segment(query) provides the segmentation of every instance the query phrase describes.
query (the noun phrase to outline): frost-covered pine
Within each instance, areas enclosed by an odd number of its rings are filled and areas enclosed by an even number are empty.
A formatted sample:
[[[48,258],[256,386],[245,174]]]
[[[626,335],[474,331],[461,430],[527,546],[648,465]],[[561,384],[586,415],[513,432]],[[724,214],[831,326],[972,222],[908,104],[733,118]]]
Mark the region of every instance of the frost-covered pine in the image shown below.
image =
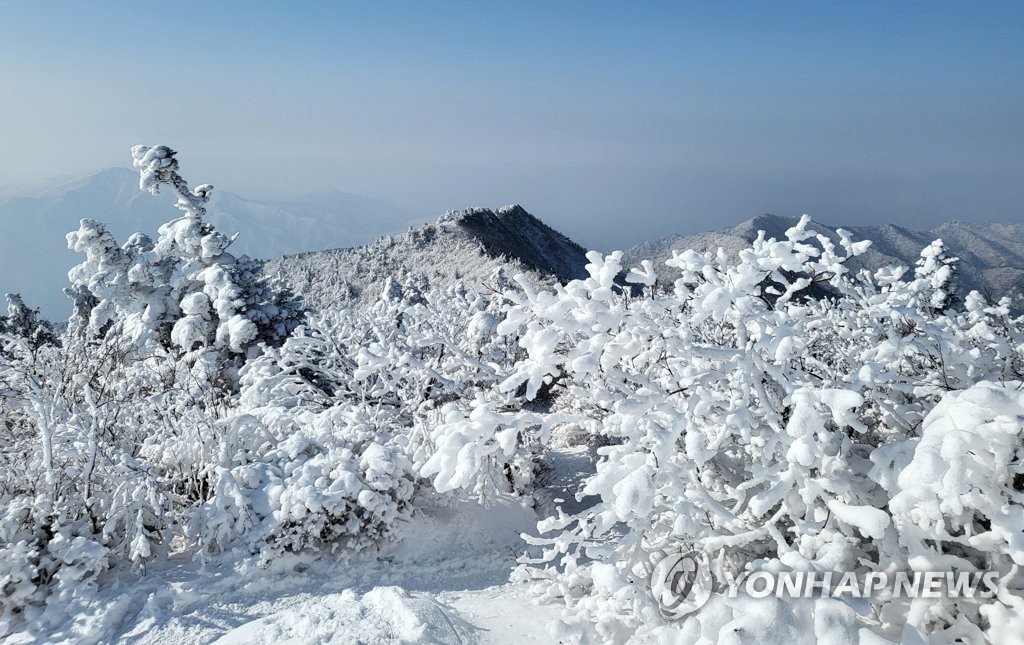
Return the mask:
[[[0,336],[7,335],[10,340],[23,341],[32,352],[45,345],[53,345],[59,342],[51,324],[46,320],[41,318],[39,309],[30,309],[23,301],[20,294],[6,294],[7,306],[7,316],[0,316]]]
[[[175,347],[183,351],[212,349],[225,354],[244,354],[259,343],[279,344],[297,323],[300,313],[294,301],[274,290],[262,275],[258,263],[244,256],[236,257],[227,250],[232,241],[203,219],[212,188],[208,183],[191,190],[181,176],[175,152],[164,146],[134,146],[132,152],[134,165],[140,171],[140,188],[156,194],[164,186],[175,193],[182,216],[159,227],[156,242],[139,233],[119,247],[104,225],[92,220],[82,220],[79,230],[68,234],[69,247],[86,255],[85,260],[69,272],[76,309],[71,326],[100,338],[114,327],[143,346]]]

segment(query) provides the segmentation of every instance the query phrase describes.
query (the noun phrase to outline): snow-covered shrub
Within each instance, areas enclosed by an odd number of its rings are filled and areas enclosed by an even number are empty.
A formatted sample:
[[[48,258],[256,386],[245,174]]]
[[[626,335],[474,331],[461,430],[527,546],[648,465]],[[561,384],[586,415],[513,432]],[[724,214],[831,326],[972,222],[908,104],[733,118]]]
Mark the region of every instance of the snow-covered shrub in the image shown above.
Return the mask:
[[[427,431],[431,452],[419,468],[420,475],[431,479],[435,489],[442,493],[458,489],[468,489],[475,497],[485,502],[496,493],[506,492],[527,495],[532,491],[537,458],[550,430],[550,421],[539,414],[520,411],[517,405],[511,404],[508,410],[494,409],[494,402],[487,400],[482,393],[473,402],[446,403],[432,419],[440,418]]]
[[[46,594],[40,589],[41,581],[39,541],[31,521],[33,500],[26,495],[13,495],[5,491],[0,497],[3,511],[0,517],[0,557],[0,638],[10,633],[25,608],[44,599]]]
[[[285,552],[328,545],[352,551],[390,541],[398,522],[411,514],[415,496],[432,493],[422,478],[438,474],[432,467],[447,454],[451,436],[435,420],[456,410],[467,397],[490,390],[513,359],[503,353],[516,349],[505,340],[487,335],[497,303],[458,287],[426,291],[413,277],[402,281],[388,281],[378,302],[366,310],[327,312],[309,320],[278,348],[268,348],[241,370],[238,404],[220,424],[218,454],[213,495],[205,501],[191,523],[190,538],[208,552],[243,545],[266,561]],[[532,466],[521,445],[506,446],[519,457],[509,478],[494,485],[508,491],[513,483],[526,490]],[[435,490],[450,490],[439,482]]]
[[[213,493],[192,518],[190,535],[204,550],[217,551],[242,543],[266,562],[285,552],[326,546],[354,551],[387,542],[398,521],[409,516],[416,480],[402,445],[357,409],[336,407],[317,414],[308,412],[291,422],[296,426],[284,435],[274,435],[254,417],[228,419],[229,424],[258,424],[245,430],[262,438],[264,449],[246,456],[241,463],[217,466]]]
[[[97,576],[109,567],[108,550],[96,541],[88,537],[77,535],[67,526],[56,531],[47,543],[46,552],[41,558],[49,588],[45,606],[37,613],[35,607],[30,606],[25,609],[31,623],[58,627],[57,634],[66,636],[68,640],[74,640],[77,620],[92,601],[97,587]]]
[[[61,347],[47,346],[0,365],[0,403],[5,431],[0,440],[0,501],[7,512],[0,520],[0,543],[22,555],[34,552],[33,575],[16,585],[24,591],[31,582],[38,591],[34,595],[14,594],[8,601],[30,604],[16,608],[30,618],[60,623],[59,607],[73,608],[68,599],[77,580],[82,582],[74,593],[88,594],[83,575],[90,579],[110,562],[124,561],[141,569],[153,556],[167,552],[174,529],[188,506],[183,492],[196,472],[184,466],[181,458],[160,462],[146,459],[147,447],[172,438],[195,437],[202,425],[179,426],[168,432],[172,418],[195,405],[195,398],[167,375],[176,367],[173,362],[138,359],[135,343],[108,335],[103,344],[91,344],[69,335]],[[68,556],[67,544],[95,544],[81,551],[82,558]]]
[[[11,634],[23,622],[34,628],[44,626],[56,628],[72,639],[75,625],[69,618],[84,609],[93,598],[97,583],[97,576],[108,567],[107,551],[103,546],[88,538],[78,535],[70,527],[56,528],[51,536],[42,526],[31,532],[24,527],[26,499],[7,499],[9,511],[0,520],[0,537],[4,538],[5,546],[0,547],[0,638]],[[17,540],[12,542],[9,536],[12,528],[21,525]],[[22,518],[12,518],[11,509],[17,514],[23,514]]]
[[[546,292],[531,292],[508,312],[500,330],[525,329],[520,342],[527,353],[501,387],[505,392],[524,387],[527,399],[555,387],[578,425],[610,437],[593,476],[577,494],[598,496],[596,507],[572,516],[561,514],[540,524],[553,537],[533,539],[539,550],[527,557],[515,577],[531,581],[540,596],[567,603],[566,620],[613,642],[658,626],[691,632],[690,621],[667,625],[645,584],[654,562],[663,552],[696,550],[721,559],[718,566],[867,572],[914,565],[907,523],[893,522],[890,502],[911,459],[923,419],[946,393],[1018,374],[1023,346],[1020,322],[969,294],[964,312],[954,311],[936,297],[950,277],[934,245],[925,251],[921,269],[911,282],[903,282],[901,271],[886,269],[875,275],[848,276],[844,261],[867,247],[841,232],[840,248],[808,231],[805,218],[781,240],[759,238],[732,263],[724,254],[677,253],[668,264],[680,272],[672,293],[633,299],[618,287],[619,255],[590,254],[589,277]],[[890,613],[857,617],[882,635],[925,634],[948,639],[966,623],[980,624],[977,610],[964,601],[949,600],[926,621]],[[970,562],[978,570],[994,564],[991,539],[980,551]],[[656,280],[649,266],[631,272],[628,279],[648,286]],[[722,629],[740,605],[726,603]],[[963,550],[960,545],[939,543],[938,552]],[[936,540],[934,523],[920,537]]]
[[[991,382],[982,382],[967,389],[947,394],[924,420],[921,438],[910,441],[911,461],[900,471],[889,506],[910,566],[917,570],[993,570],[1012,578],[1018,567],[1024,566],[1024,388],[1021,383],[1002,385]],[[1019,636],[1012,626],[1024,624],[1024,586],[1018,578],[990,606],[978,608],[982,614],[991,615],[987,636],[991,642],[1002,642],[1011,635]],[[907,622],[925,633],[941,627],[945,616],[941,607],[913,606]],[[971,606],[959,607],[976,626],[982,622]]]

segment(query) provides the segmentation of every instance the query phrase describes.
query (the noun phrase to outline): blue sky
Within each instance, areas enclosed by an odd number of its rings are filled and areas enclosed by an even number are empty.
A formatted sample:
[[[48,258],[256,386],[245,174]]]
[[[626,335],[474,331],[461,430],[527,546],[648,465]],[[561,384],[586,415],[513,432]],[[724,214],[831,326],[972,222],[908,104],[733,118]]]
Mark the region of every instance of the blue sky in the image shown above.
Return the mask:
[[[0,26],[0,179],[36,179],[126,164],[131,143],[165,143],[180,150],[187,176],[253,197],[283,197],[326,188],[382,198],[430,216],[457,207],[516,202],[590,246],[607,249],[660,235],[729,225],[762,212],[810,215],[825,222],[855,224],[891,221],[922,228],[947,219],[1021,221],[1024,210],[1024,2],[821,2],[733,3],[482,2],[280,3],[8,3]]]

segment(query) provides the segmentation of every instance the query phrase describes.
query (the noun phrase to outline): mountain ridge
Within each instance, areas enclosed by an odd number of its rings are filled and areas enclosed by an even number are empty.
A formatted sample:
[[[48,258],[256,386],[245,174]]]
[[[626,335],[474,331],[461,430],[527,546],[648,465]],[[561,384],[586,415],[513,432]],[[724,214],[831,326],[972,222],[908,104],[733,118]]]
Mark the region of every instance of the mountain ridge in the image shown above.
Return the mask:
[[[495,209],[476,207],[446,212],[434,222],[414,227],[402,234],[382,236],[370,245],[298,254],[269,260],[263,265],[268,273],[281,275],[312,309],[366,305],[377,299],[389,278],[411,280],[426,279],[432,284],[459,282],[476,289],[494,289],[498,280],[511,278],[516,273],[527,273],[540,285],[586,277],[584,248],[526,211],[522,206],[514,204]]]

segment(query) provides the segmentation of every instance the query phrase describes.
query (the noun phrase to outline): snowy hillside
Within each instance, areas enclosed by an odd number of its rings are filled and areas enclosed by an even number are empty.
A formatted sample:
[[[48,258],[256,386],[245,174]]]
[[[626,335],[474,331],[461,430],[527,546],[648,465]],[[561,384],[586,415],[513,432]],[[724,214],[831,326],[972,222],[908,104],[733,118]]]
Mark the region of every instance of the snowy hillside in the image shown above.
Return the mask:
[[[873,244],[865,254],[851,261],[851,267],[862,267],[874,270],[886,265],[913,266],[923,248],[936,239],[942,239],[949,253],[959,258],[958,279],[963,294],[974,289],[989,297],[1012,296],[1018,308],[1024,308],[1024,223],[1010,224],[970,224],[953,221],[942,224],[928,231],[914,231],[892,224],[881,226],[828,226],[815,222],[811,227],[837,241],[836,229],[842,228],[851,232],[856,239],[872,240]],[[672,258],[672,250],[692,249],[702,251],[724,248],[732,255],[749,245],[756,237],[759,230],[764,230],[769,237],[780,238],[798,219],[771,215],[762,215],[745,221],[729,229],[688,235],[675,235],[639,244],[624,253],[624,264],[633,266],[644,260],[653,260],[655,267],[664,267],[664,261]]]
[[[441,287],[459,280],[469,288],[485,292],[500,289],[499,282],[522,272],[531,273],[540,283],[549,284],[556,279],[562,282],[585,276],[585,250],[573,241],[549,227],[517,204],[495,210],[476,208],[446,213],[434,223],[408,229],[407,233],[385,236],[366,246],[331,250],[278,258],[267,262],[265,268],[268,274],[281,273],[296,292],[301,294],[306,304],[316,310],[375,302],[389,277],[402,283],[411,280],[421,289],[429,285]],[[495,276],[500,269],[505,277]]]
[[[6,232],[0,239],[0,292],[20,292],[29,304],[41,307],[46,315],[63,320],[70,311],[70,304],[60,291],[67,281],[67,270],[76,262],[74,253],[66,249],[65,233],[77,229],[81,218],[102,220],[119,240],[139,231],[154,236],[158,225],[174,212],[171,195],[152,196],[140,191],[137,172],[124,168],[110,168],[85,177],[60,180],[42,188],[10,190],[0,195],[0,219]],[[242,232],[231,248],[234,252],[264,259],[291,253],[368,243],[383,233],[402,230],[418,215],[373,199],[337,192],[321,193],[286,202],[249,200],[217,187],[212,194],[206,218],[227,234]]]
[[[804,217],[787,229],[779,217],[755,220],[704,242],[731,245],[733,256],[683,250],[663,265],[624,266],[622,253],[587,252],[517,206],[451,212],[433,223],[360,247],[260,262],[231,253],[230,238],[211,223],[212,195],[209,185],[187,185],[173,149],[135,145],[131,154],[144,190],[173,192],[179,214],[148,236],[115,237],[100,220],[86,219],[66,239],[80,259],[67,276],[75,307],[68,324],[58,331],[14,297],[0,321],[0,637],[9,644],[48,643],[627,643],[1012,643],[1024,630],[1024,320],[975,291],[956,299],[952,262],[941,245],[892,227],[875,231],[878,245],[835,230],[835,244]],[[990,235],[950,225],[942,232],[975,261],[993,263],[1013,250]],[[851,272],[848,266],[912,253],[920,258],[909,271]],[[283,272],[318,311],[308,313],[262,269]],[[766,232],[745,244],[751,226]]]

